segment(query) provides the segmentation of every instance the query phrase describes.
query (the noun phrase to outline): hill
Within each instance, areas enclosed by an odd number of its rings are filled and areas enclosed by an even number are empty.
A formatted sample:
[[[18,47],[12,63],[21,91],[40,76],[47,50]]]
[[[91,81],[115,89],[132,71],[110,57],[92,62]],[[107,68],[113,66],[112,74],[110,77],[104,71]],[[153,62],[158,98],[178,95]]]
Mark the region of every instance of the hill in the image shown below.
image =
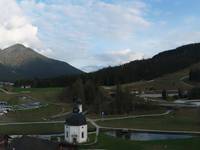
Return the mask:
[[[199,62],[200,62],[200,45],[199,43],[197,44],[191,44],[182,46],[175,49],[170,50],[162,52],[158,54],[153,57],[148,59],[132,61],[132,62],[119,66],[105,68],[95,72],[88,74],[97,82],[106,85],[114,85],[120,83],[129,83],[144,80],[152,80],[152,79],[160,77],[164,75],[173,73],[184,69]]]
[[[67,63],[49,58],[42,55],[38,53],[30,48],[28,48],[20,44],[17,44],[0,51],[0,80],[3,81],[12,81],[22,79],[43,78],[48,78],[60,76],[65,75],[75,75],[80,74],[83,72],[79,70],[72,66]]]

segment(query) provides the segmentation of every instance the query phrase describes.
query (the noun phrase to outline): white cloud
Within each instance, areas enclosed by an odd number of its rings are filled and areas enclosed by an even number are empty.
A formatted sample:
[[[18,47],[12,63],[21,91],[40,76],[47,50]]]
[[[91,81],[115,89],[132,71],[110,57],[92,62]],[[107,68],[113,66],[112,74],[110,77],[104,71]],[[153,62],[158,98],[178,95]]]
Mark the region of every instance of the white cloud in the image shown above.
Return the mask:
[[[135,52],[129,49],[123,49],[125,50],[112,51],[105,53],[97,55],[96,58],[99,62],[103,62],[104,66],[112,65],[123,64],[131,61],[143,59],[144,58],[144,54],[139,52]]]
[[[142,59],[144,55],[150,57],[154,54],[161,51],[192,42],[196,42],[200,41],[200,36],[198,18],[192,14],[184,19],[174,19],[177,21],[173,21],[171,14],[166,16],[168,9],[161,11],[159,15],[155,13],[154,7],[149,6],[151,3],[156,1],[162,3],[162,0],[152,0],[149,2],[142,0],[115,0],[111,2],[107,2],[102,0],[50,0],[46,1],[30,0],[0,0],[0,6],[1,10],[0,19],[0,48],[16,43],[21,43],[36,49],[38,51],[44,55],[63,60],[77,67],[90,70],[104,66],[112,65],[116,65],[137,59]]]
[[[51,1],[48,3],[42,2],[38,2],[35,0],[22,0],[19,4],[21,8],[22,8],[26,15],[30,17],[32,22],[38,26],[39,34],[40,39],[41,39],[46,47],[53,50],[53,51],[53,57],[64,60],[76,66],[81,67],[85,64],[86,65],[90,65],[94,63],[87,58],[93,59],[97,52],[98,48],[97,44],[101,41],[105,42],[110,48],[109,43],[120,41],[124,41],[131,40],[133,37],[135,32],[148,28],[151,24],[149,21],[144,18],[146,7],[145,3],[139,0],[132,2],[124,0],[118,0],[113,3],[109,3],[98,0],[81,0],[75,1],[67,0]],[[46,52],[47,55],[52,55]]]
[[[144,58],[144,54],[143,54],[139,52],[135,52],[129,49],[125,49],[123,50],[110,52],[110,56],[114,58],[115,58],[115,62],[112,63],[117,64],[122,64],[126,63],[130,61],[143,59]]]
[[[18,5],[15,0],[1,0],[0,3],[0,7],[1,11],[0,16],[0,47],[3,48],[4,48],[11,45],[16,43],[20,43],[36,48],[41,44],[39,40],[37,35],[38,31],[37,27],[32,25],[28,19],[26,18],[21,9]]]
[[[122,49],[124,50],[110,51],[109,51],[105,53],[101,53],[89,58],[92,63],[93,61],[93,65],[83,66],[81,69],[87,72],[95,71],[108,66],[113,66],[122,64],[127,63],[131,61],[138,60],[140,60],[144,58],[144,54],[140,52],[136,52],[132,50],[128,49]]]

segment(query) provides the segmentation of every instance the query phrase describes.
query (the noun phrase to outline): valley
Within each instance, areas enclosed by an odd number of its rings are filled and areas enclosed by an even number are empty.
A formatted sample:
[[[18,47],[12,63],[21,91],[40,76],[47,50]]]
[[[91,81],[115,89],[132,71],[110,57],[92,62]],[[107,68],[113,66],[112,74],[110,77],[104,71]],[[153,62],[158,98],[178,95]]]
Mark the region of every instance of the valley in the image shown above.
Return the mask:
[[[13,83],[9,82],[1,82],[0,97],[0,101],[8,106],[1,106],[7,108],[11,109],[7,111],[2,111],[0,118],[0,133],[20,138],[23,134],[32,137],[36,136],[40,139],[45,139],[56,142],[63,142],[65,133],[63,129],[66,120],[74,111],[75,99],[79,98],[84,107],[83,115],[86,115],[86,122],[88,126],[88,142],[77,145],[81,148],[98,148],[121,149],[121,147],[115,148],[114,146],[110,147],[109,145],[117,141],[122,144],[127,144],[127,148],[132,146],[136,147],[142,143],[143,147],[138,147],[138,149],[146,149],[148,146],[161,148],[165,147],[165,149],[173,147],[182,148],[178,143],[189,141],[185,146],[185,149],[191,141],[195,142],[199,140],[200,132],[198,86],[198,82],[191,81],[191,70],[199,67],[199,63],[193,62],[182,69],[181,67],[172,72],[170,70],[166,73],[160,72],[160,76],[146,80],[146,75],[140,80],[128,83],[124,82],[122,77],[121,83],[114,85],[104,84],[98,82],[99,78],[105,79],[103,75],[96,72],[82,75],[68,76],[64,76],[52,78],[29,79],[17,80]],[[147,141],[141,141],[121,138],[118,134],[126,137],[132,135],[136,137],[137,133],[144,134],[153,134],[163,136],[165,139],[154,139]],[[153,59],[170,55],[171,59],[175,57],[169,51],[162,53],[152,58]],[[176,135],[181,134],[174,139],[168,139],[168,134]],[[111,136],[106,132],[116,132],[116,137]],[[182,49],[182,48],[172,51],[178,54]],[[116,82],[107,78],[106,81]],[[20,44],[16,47],[24,48]],[[19,60],[19,64],[25,62]],[[9,61],[3,62],[9,64]],[[14,67],[18,64],[12,64]],[[40,58],[44,56],[36,56]],[[198,144],[196,143],[194,149]],[[183,50],[185,53],[185,48]]]

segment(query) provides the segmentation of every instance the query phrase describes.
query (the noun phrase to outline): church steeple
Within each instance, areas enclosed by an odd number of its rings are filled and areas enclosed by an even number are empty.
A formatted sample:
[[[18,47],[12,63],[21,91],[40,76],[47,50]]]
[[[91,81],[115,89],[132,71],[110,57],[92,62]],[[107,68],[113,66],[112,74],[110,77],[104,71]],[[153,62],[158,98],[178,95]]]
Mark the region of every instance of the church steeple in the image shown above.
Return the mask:
[[[82,107],[82,103],[80,98],[74,98],[73,101],[74,101],[74,105],[73,112],[76,113],[82,113],[83,109]]]
[[[81,99],[77,99],[77,100],[76,104],[79,110],[79,113],[82,113],[83,109],[82,111],[82,106]]]

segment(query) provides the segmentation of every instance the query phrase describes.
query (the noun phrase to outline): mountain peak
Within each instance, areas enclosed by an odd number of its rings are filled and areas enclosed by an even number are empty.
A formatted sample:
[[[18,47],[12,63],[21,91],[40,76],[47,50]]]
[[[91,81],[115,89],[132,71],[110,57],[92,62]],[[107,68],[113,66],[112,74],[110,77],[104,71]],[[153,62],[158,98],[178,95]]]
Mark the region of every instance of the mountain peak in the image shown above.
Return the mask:
[[[63,75],[71,75],[78,74],[82,73],[82,71],[64,62],[52,59],[42,55],[30,48],[23,46],[25,45],[19,44],[15,44],[5,49],[0,51],[0,74],[4,72],[8,73],[6,74],[8,75],[0,76],[0,80],[14,80],[22,78],[24,79],[31,78],[44,78],[55,77]]]
[[[18,66],[36,59],[46,59],[46,57],[36,52],[30,48],[28,48],[21,44],[17,44],[13,45],[1,51],[0,56],[0,63],[8,66]]]
[[[9,47],[14,47],[18,48],[22,47],[20,48],[25,48],[25,46],[23,44],[17,43]]]

